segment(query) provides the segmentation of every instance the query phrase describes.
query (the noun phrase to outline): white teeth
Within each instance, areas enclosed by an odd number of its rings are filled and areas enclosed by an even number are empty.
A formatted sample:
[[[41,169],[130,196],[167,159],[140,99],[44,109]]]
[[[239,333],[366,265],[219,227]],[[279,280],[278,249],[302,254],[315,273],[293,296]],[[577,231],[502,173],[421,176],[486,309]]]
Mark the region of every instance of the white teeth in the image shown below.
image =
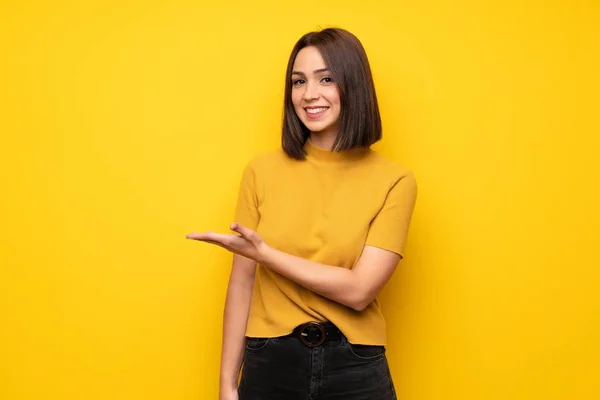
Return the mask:
[[[328,109],[326,108],[315,108],[311,109],[306,109],[307,113],[312,114],[317,114],[321,112],[323,112]]]

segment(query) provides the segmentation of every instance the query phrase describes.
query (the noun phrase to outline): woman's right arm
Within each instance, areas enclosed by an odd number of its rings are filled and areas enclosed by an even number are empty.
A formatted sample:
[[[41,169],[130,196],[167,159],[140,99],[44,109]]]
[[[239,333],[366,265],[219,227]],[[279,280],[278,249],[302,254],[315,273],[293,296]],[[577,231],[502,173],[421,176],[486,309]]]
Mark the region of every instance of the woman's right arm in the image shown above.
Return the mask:
[[[245,344],[245,336],[256,269],[256,261],[234,254],[233,263],[228,286],[225,305],[223,324],[223,337],[221,361],[220,390],[220,400],[237,399],[237,387],[240,369],[243,359]]]

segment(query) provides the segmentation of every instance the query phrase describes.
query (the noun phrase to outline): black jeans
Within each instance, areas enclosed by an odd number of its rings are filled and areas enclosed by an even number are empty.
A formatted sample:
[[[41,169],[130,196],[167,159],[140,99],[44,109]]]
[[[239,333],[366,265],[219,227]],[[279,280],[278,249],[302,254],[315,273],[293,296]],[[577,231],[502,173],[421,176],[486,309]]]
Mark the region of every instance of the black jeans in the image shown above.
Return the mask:
[[[287,336],[276,338],[247,338],[241,382],[238,391],[240,400],[395,400],[396,396],[383,346],[363,346],[350,344],[343,335],[340,339],[328,341],[317,347],[312,348],[305,345],[297,338]]]

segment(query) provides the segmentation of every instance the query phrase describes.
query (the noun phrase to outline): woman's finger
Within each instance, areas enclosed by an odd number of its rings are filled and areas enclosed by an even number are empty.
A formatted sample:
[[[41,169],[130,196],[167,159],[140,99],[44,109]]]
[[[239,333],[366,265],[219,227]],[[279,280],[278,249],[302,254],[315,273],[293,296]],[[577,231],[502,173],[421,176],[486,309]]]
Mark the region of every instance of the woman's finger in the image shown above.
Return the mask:
[[[226,241],[228,236],[232,236],[231,235],[221,234],[213,232],[207,231],[209,232],[196,233],[196,232],[188,234],[186,237],[188,239],[203,241],[213,241],[222,243]]]
[[[212,234],[212,232],[204,232],[200,233],[194,232],[187,235],[186,236],[187,239],[198,240],[202,241],[211,239],[210,237]]]
[[[196,240],[218,245],[227,249],[231,251],[241,248],[247,244],[248,240],[242,237],[236,235],[228,234],[223,234],[211,232],[206,232],[202,233],[193,233],[186,236],[189,239]]]
[[[252,241],[254,235],[254,231],[250,229],[245,227],[238,223],[232,223],[230,227],[233,231],[238,232],[243,237],[248,240]]]

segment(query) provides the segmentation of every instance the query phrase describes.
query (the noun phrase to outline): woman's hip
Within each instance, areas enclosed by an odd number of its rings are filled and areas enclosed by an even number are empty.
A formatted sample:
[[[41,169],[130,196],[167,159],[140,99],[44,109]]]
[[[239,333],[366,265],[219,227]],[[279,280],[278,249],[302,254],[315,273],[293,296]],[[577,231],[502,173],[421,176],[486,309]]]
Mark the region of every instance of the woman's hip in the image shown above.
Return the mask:
[[[355,345],[349,343],[343,334],[332,325],[325,323],[320,327],[313,325],[297,329],[290,335],[274,338],[247,338],[242,376],[239,391],[241,400],[301,399],[354,400],[391,400],[396,398],[385,353],[385,346]]]

